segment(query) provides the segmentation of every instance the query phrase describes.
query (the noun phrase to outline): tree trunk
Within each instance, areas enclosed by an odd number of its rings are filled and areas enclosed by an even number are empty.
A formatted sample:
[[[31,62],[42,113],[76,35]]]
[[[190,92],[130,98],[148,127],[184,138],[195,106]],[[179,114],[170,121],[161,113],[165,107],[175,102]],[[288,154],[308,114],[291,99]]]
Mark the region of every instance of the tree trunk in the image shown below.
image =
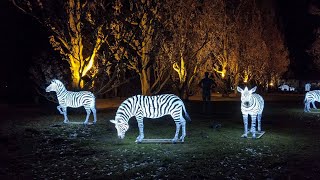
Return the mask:
[[[143,69],[141,73],[140,74],[141,90],[142,95],[151,95],[150,82],[150,75],[149,71],[151,70],[148,69]]]

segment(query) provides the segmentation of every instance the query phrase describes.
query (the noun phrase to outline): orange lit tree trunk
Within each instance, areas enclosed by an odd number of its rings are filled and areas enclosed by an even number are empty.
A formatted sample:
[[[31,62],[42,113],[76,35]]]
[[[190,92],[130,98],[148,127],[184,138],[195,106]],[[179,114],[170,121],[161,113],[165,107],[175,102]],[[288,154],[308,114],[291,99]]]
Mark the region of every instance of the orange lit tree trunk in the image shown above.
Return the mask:
[[[134,18],[128,18],[131,25],[137,29],[137,31],[131,31],[134,35],[132,42],[128,42],[130,46],[136,53],[133,57],[128,59],[128,68],[134,70],[140,76],[141,92],[144,95],[151,95],[157,93],[162,87],[164,82],[160,80],[162,78],[161,74],[164,75],[158,67],[154,56],[151,57],[151,54],[154,53],[155,38],[155,28],[154,24],[158,19],[158,9],[160,5],[159,1],[155,0],[139,0],[136,2],[131,4],[130,9]],[[152,72],[156,71],[157,70],[158,74],[154,75]],[[153,77],[150,76],[153,74]]]
[[[99,50],[106,39],[103,31],[104,25],[104,21],[98,21],[94,18],[103,18],[95,12],[102,12],[104,8],[102,2],[73,0],[59,1],[54,1],[46,0],[42,1],[34,0],[23,0],[18,3],[14,0],[12,0],[14,5],[25,13],[30,15],[40,22],[44,27],[48,28],[50,35],[49,40],[52,47],[62,55],[63,59],[68,62],[70,69],[73,88],[80,89],[84,87],[84,83],[83,79],[86,75],[90,80],[95,75],[96,71],[92,71],[95,67],[95,60]],[[57,6],[61,6],[62,11],[57,11],[51,7],[53,2]],[[98,7],[102,11],[96,11]],[[97,22],[102,22],[102,23],[95,23]]]

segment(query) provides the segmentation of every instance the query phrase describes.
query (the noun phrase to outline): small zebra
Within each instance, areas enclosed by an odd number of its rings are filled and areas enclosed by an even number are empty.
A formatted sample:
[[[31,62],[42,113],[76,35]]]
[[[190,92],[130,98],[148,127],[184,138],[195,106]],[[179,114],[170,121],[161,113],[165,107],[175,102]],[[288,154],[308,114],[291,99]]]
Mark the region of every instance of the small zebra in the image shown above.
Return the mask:
[[[320,102],[320,90],[312,90],[314,91],[310,91],[305,94],[304,104],[305,102],[304,112],[310,112],[310,103],[312,103],[314,109],[318,109],[317,108],[315,105],[315,101]]]
[[[88,121],[91,111],[93,112],[94,119],[93,123],[95,124],[97,120],[96,117],[95,101],[95,97],[94,94],[88,91],[81,91],[77,92],[67,91],[65,87],[61,81],[56,79],[52,80],[50,85],[46,88],[46,92],[56,91],[54,92],[56,92],[59,104],[57,107],[60,113],[64,115],[64,123],[68,123],[69,121],[67,115],[67,107],[77,108],[83,105],[87,113],[86,120],[84,121],[84,125],[88,124]]]
[[[184,112],[185,116],[188,120],[191,120],[187,112],[184,104],[182,100],[178,96],[171,94],[163,94],[165,95],[149,96],[137,95],[129,98],[124,101],[119,107],[116,113],[115,120],[110,120],[111,123],[114,123],[117,130],[118,137],[122,139],[125,137],[125,133],[129,128],[128,122],[131,117],[135,116],[138,123],[139,131],[139,135],[136,139],[136,142],[140,143],[144,138],[144,129],[143,118],[159,118],[166,115],[171,115],[176,125],[176,130],[174,138],[172,140],[173,143],[177,142],[180,129],[182,126],[182,134],[180,139],[183,143],[186,135],[186,121],[184,118],[182,113]]]
[[[277,88],[281,89],[281,91],[289,91],[290,90],[290,86],[286,85],[287,84],[283,84]]]
[[[261,132],[261,118],[264,106],[264,101],[262,97],[258,94],[252,93],[255,92],[257,87],[256,86],[250,90],[246,87],[243,90],[239,87],[237,87],[237,91],[241,93],[241,111],[243,116],[244,128],[244,133],[243,137],[247,138],[248,128],[248,115],[252,116],[251,117],[251,128],[252,138],[256,138],[256,117],[258,120],[258,132]]]

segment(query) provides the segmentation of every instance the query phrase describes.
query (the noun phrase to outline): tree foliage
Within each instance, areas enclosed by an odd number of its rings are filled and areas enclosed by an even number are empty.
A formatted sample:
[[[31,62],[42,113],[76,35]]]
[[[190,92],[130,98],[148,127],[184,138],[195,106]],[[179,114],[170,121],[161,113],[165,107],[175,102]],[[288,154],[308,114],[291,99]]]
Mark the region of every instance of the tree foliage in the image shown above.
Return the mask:
[[[47,0],[11,0],[19,9],[37,19],[50,33],[49,40],[52,46],[68,64],[71,82],[74,88],[83,88],[90,89],[97,94],[103,94],[135,78],[140,80],[141,93],[145,95],[157,94],[170,83],[174,83],[176,89],[180,96],[187,97],[192,92],[196,91],[198,82],[206,71],[211,72],[217,82],[219,91],[226,92],[240,84],[254,83],[264,86],[278,78],[286,71],[289,63],[288,51],[284,42],[282,32],[278,25],[272,1],[240,0],[229,1],[225,0],[212,1],[208,0],[188,0],[184,1],[172,0],[163,2],[159,0],[112,0],[108,1],[98,0],[89,1],[84,0],[51,1]],[[318,46],[314,45],[311,51],[316,54]]]

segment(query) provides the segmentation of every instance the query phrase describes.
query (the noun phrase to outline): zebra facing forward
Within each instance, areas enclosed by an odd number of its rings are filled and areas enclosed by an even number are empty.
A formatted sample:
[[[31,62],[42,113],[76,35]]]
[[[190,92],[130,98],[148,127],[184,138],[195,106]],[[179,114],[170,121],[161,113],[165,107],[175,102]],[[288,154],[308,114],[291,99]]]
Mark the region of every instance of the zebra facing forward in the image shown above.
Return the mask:
[[[255,92],[257,87],[256,86],[250,90],[246,87],[242,89],[239,87],[237,87],[238,92],[242,93],[241,94],[241,111],[243,116],[244,128],[244,133],[243,137],[247,138],[248,128],[248,115],[252,116],[251,117],[251,129],[252,137],[256,139],[256,117],[258,120],[258,132],[262,131],[261,130],[261,118],[264,106],[264,101],[262,97],[258,94],[252,93]]]
[[[67,115],[67,107],[78,108],[76,107],[84,106],[85,109],[87,113],[86,119],[84,122],[85,125],[88,124],[88,121],[91,111],[93,112],[94,119],[93,123],[95,124],[97,120],[96,117],[95,101],[95,97],[92,92],[86,91],[81,91],[77,92],[67,91],[65,87],[61,81],[55,79],[53,80],[52,80],[50,85],[46,88],[46,92],[50,92],[52,91],[56,92],[59,104],[57,107],[60,113],[64,115],[64,123],[68,123],[69,121]]]
[[[184,118],[182,113],[184,112],[186,119],[191,120],[187,112],[184,104],[182,100],[178,96],[171,94],[163,94],[165,95],[149,96],[137,95],[129,98],[122,103],[119,107],[116,113],[115,120],[110,120],[110,122],[114,123],[117,130],[118,137],[122,139],[125,137],[125,133],[129,128],[128,122],[131,117],[135,116],[138,123],[139,131],[139,135],[136,139],[136,142],[141,142],[144,138],[144,129],[143,118],[159,118],[166,115],[171,115],[176,125],[176,130],[174,138],[171,140],[174,144],[178,139],[180,128],[182,128],[182,134],[180,139],[183,143],[186,135],[186,121]]]
[[[310,112],[310,103],[312,103],[314,109],[318,109],[317,108],[315,105],[315,101],[320,102],[320,90],[312,90],[314,91],[310,91],[305,94],[304,105],[305,103],[304,111],[306,112]]]

